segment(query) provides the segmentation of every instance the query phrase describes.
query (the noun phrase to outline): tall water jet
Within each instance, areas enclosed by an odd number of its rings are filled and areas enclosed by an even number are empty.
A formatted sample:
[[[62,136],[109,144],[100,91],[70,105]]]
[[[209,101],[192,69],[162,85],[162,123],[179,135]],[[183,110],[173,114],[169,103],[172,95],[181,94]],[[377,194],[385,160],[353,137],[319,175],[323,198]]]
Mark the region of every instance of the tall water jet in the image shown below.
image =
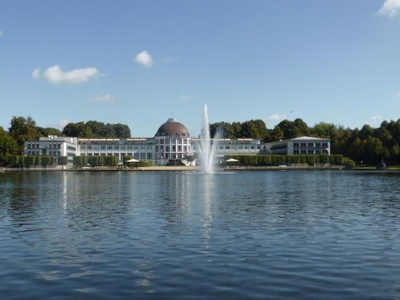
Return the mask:
[[[200,137],[200,145],[199,154],[200,166],[203,173],[214,173],[215,169],[216,157],[218,144],[217,146],[218,133],[214,138],[214,142],[210,136],[210,131],[208,113],[208,108],[205,104],[202,117],[202,125]]]

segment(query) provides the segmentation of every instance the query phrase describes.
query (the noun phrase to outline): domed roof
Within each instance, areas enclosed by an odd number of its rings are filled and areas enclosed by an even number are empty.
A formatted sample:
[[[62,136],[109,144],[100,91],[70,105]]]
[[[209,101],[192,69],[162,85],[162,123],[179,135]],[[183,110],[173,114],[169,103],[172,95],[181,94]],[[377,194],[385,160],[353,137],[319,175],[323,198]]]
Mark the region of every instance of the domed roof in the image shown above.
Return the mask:
[[[190,136],[188,129],[181,123],[177,121],[177,120],[173,118],[169,118],[165,123],[160,126],[155,136],[157,137],[160,136]]]

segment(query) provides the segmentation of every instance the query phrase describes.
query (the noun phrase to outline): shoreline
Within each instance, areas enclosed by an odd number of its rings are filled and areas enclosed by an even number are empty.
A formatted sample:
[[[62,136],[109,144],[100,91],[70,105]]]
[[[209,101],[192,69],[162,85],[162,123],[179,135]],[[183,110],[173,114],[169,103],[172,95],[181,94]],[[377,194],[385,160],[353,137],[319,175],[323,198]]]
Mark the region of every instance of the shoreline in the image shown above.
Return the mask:
[[[151,171],[156,172],[164,171],[187,172],[196,172],[201,170],[199,166],[152,166],[150,167],[134,167],[136,168],[129,167],[125,168],[121,167],[104,167],[94,168],[76,169],[72,168],[68,169],[56,168],[39,168],[41,167],[33,168],[3,168],[0,173],[17,172],[100,172],[104,171],[123,172],[147,172]],[[231,171],[290,171],[311,170],[309,171],[318,170],[347,170],[344,166],[340,165],[334,166],[324,166],[320,167],[308,166],[288,166],[266,166],[262,167],[240,166],[228,166],[216,168],[216,172]]]
[[[70,168],[52,167],[44,168],[40,167],[26,168],[14,168],[0,167],[0,174],[20,172],[102,172],[106,171],[113,172],[160,172],[164,171],[173,172],[198,172],[202,169],[198,166],[161,166],[139,167],[104,167],[82,168]],[[356,167],[348,170],[344,165],[320,166],[310,166],[300,165],[296,166],[284,165],[278,166],[261,166],[257,167],[247,166],[225,166],[216,168],[216,172],[233,171],[326,171],[330,170],[337,171],[368,171],[373,172],[375,171],[400,172],[400,168],[388,168],[381,170],[371,167]]]

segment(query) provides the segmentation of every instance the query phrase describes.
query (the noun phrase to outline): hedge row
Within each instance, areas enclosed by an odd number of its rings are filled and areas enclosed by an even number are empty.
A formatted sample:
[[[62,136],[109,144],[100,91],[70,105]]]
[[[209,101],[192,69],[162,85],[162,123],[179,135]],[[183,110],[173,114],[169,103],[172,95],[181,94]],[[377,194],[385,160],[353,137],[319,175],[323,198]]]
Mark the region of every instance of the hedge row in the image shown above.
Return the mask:
[[[66,165],[67,163],[67,157],[65,156],[57,157],[57,162],[54,156],[14,156],[10,158],[10,163],[11,165],[16,167],[23,166],[27,167],[36,166],[40,166],[44,167],[49,166],[56,164],[61,165]]]
[[[276,166],[280,165],[303,164],[313,165],[318,164],[343,165],[345,160],[344,161],[343,155],[233,155],[231,156],[227,156],[226,159],[231,158],[237,159],[239,161],[238,165],[249,166]]]
[[[84,167],[88,166],[93,167],[101,167],[99,166],[113,167],[119,165],[119,157],[117,156],[75,156],[73,160],[73,163],[75,167]],[[140,166],[151,166],[152,164],[151,162],[145,161],[139,161],[141,162],[135,163],[135,165]],[[132,158],[129,156],[124,156],[123,159],[123,165],[127,165],[126,161]]]

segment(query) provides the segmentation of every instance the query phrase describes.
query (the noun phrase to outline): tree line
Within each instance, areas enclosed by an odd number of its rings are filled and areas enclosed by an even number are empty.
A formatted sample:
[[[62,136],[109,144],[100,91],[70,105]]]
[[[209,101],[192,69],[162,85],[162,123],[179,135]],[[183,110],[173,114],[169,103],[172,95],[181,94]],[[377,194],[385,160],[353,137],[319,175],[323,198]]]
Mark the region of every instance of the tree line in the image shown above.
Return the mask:
[[[220,136],[226,138],[257,138],[265,142],[271,142],[303,136],[326,138],[331,139],[331,153],[342,155],[353,160],[358,164],[377,165],[382,159],[389,165],[395,165],[400,164],[400,120],[384,121],[378,128],[373,128],[369,125],[365,125],[361,128],[352,129],[330,123],[321,122],[310,128],[302,119],[298,118],[293,121],[283,120],[272,129],[268,129],[264,121],[259,119],[242,122],[219,122],[210,124],[210,133],[212,137],[219,131]],[[35,121],[30,117],[13,117],[7,131],[0,126],[0,165],[7,165],[14,155],[23,155],[24,149],[24,142],[28,140],[36,140],[43,136],[53,135],[86,138],[131,138],[131,131],[127,125],[119,124],[111,124],[94,121],[70,123],[65,126],[62,131],[54,128],[44,128],[36,125]]]
[[[38,126],[31,116],[26,117],[17,117],[15,116],[11,118],[10,126],[7,131],[0,126],[0,165],[5,165],[16,159],[13,156],[24,154],[24,142],[27,141],[37,140],[41,137],[50,135],[74,137],[87,138],[127,138],[131,137],[131,132],[129,126],[122,124],[112,124],[92,121],[73,123],[68,123],[61,131],[55,128],[47,127],[47,128]]]
[[[232,122],[234,123],[220,122],[210,124],[210,134],[214,137],[217,133],[224,138],[257,138],[266,143],[276,141],[305,136],[324,138],[330,139],[331,143],[331,154],[341,154],[345,157],[352,159],[358,164],[375,165],[384,160],[386,164],[395,165],[400,164],[400,118],[396,121],[383,121],[378,128],[373,128],[369,125],[364,125],[361,129],[357,128],[353,129],[331,123],[321,122],[310,128],[302,119],[298,118],[293,121],[283,120],[272,129],[267,129],[265,122],[262,120],[253,120],[242,122]]]

